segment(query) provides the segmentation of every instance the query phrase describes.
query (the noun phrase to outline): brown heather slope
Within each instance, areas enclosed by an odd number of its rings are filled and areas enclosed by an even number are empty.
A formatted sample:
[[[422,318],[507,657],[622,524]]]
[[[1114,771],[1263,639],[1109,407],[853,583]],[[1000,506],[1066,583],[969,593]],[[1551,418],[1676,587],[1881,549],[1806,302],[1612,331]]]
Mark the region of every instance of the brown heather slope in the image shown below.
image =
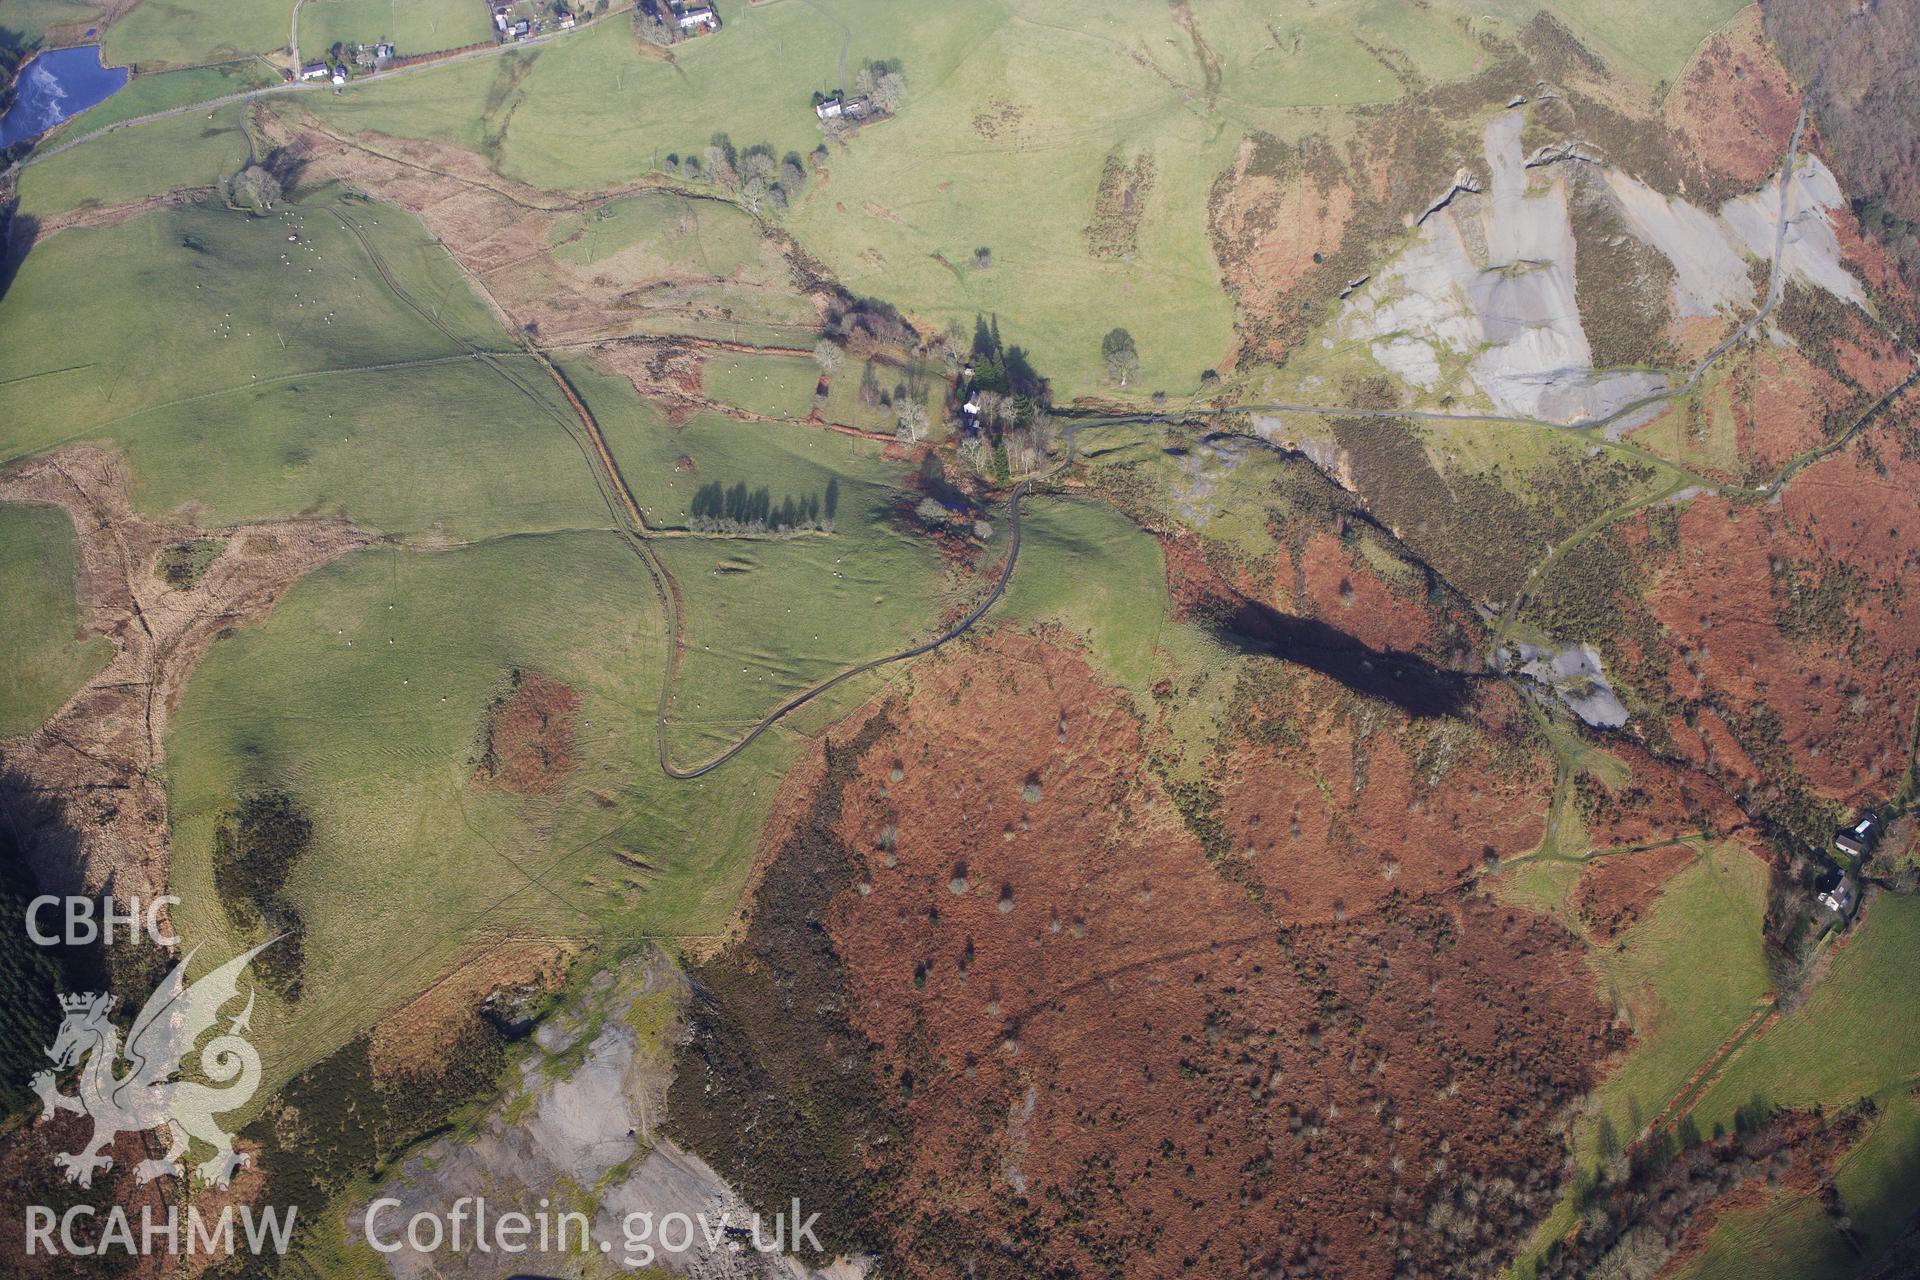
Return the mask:
[[[1267,907],[1215,868],[1144,761],[1143,732],[1126,694],[1102,686],[1079,654],[1046,638],[1001,634],[915,671],[911,698],[847,783],[839,835],[866,858],[866,878],[835,902],[829,926],[848,973],[851,1021],[873,1041],[908,1135],[898,1249],[918,1274],[942,1274],[955,1261],[1010,1273],[1231,1274],[1271,1267],[1281,1274],[1394,1275],[1402,1246],[1431,1274],[1485,1274],[1553,1199],[1561,1115],[1611,1041],[1573,939],[1557,924],[1494,904],[1471,889],[1383,894],[1370,915],[1334,928]],[[1418,863],[1428,833],[1410,831],[1402,858]]]
[[[1565,1112],[1618,1042],[1573,938],[1558,923],[1493,902],[1468,884],[1417,895],[1391,888],[1344,926],[1295,918],[1214,865],[1149,762],[1149,734],[1127,693],[1103,685],[1076,648],[1052,634],[981,636],[914,667],[905,700],[839,747],[810,813],[769,866],[744,937],[694,975],[701,992],[673,1101],[677,1125],[715,1140],[702,1153],[749,1180],[756,1159],[786,1166],[784,1178],[849,1208],[841,1222],[903,1275],[1395,1275],[1408,1261],[1426,1275],[1485,1275],[1497,1268],[1558,1195]],[[812,1129],[848,1106],[860,1107],[854,1141],[810,1146]],[[1401,859],[1426,866],[1426,832],[1409,832]],[[740,1138],[743,1115],[757,1132],[785,1116],[785,1138]],[[1461,769],[1438,785],[1463,792],[1474,785]]]
[[[1906,768],[1914,700],[1920,688],[1920,608],[1905,589],[1920,554],[1914,535],[1920,459],[1887,448],[1868,458],[1859,444],[1809,467],[1771,503],[1735,504],[1715,495],[1697,498],[1678,516],[1676,549],[1653,564],[1645,605],[1662,630],[1658,657],[1673,701],[1712,712],[1696,718],[1702,756],[1694,762],[1734,783],[1757,774],[1771,791],[1797,776],[1820,798],[1849,804],[1882,798]],[[1723,725],[1737,750],[1713,750],[1703,736]],[[1675,736],[1680,750],[1696,749],[1690,740]]]
[[[1766,40],[1758,4],[1743,11],[1705,41],[1669,91],[1663,105],[1665,121],[1716,179],[1750,190],[1769,180],[1778,169],[1780,157],[1786,152],[1800,104],[1798,91]]]

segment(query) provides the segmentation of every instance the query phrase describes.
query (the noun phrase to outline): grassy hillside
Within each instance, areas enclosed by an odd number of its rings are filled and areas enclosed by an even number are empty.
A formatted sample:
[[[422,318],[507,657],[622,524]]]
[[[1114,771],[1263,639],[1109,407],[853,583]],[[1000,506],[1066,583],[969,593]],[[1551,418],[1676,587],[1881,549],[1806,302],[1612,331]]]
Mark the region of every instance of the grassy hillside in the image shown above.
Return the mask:
[[[493,33],[489,7],[469,0],[313,0],[300,8],[300,40],[303,58],[315,57],[333,46],[392,42],[400,57],[458,47],[491,40]]]
[[[284,49],[288,43],[295,0],[141,0],[107,30],[103,42],[107,59],[115,64],[136,63],[154,70],[161,66],[193,66]]]
[[[1801,1008],[1746,1048],[1702,1100],[1695,1113],[1702,1128],[1731,1123],[1732,1111],[1757,1097],[1777,1106],[1839,1108],[1869,1097],[1881,1108],[1866,1137],[1844,1160],[1834,1180],[1856,1237],[1850,1244],[1815,1196],[1776,1195],[1719,1223],[1697,1265],[1685,1273],[1693,1280],[1721,1280],[1758,1274],[1787,1274],[1808,1278],[1852,1276],[1900,1233],[1912,1209],[1912,1188],[1920,1170],[1920,1105],[1913,1096],[1915,1062],[1920,1061],[1920,1019],[1906,995],[1920,979],[1920,902],[1883,893],[1874,898],[1850,937],[1831,958],[1829,971]]]
[[[217,643],[187,692],[169,748],[175,887],[186,937],[226,951],[242,943],[211,881],[213,827],[239,796],[277,788],[311,812],[315,842],[287,888],[307,924],[305,992],[293,1008],[276,1001],[255,1019],[271,1079],[281,1080],[370,1024],[387,1006],[424,987],[465,943],[510,935],[704,934],[725,922],[788,748],[770,737],[736,770],[699,784],[668,783],[653,765],[652,708],[663,651],[661,623],[643,567],[624,542],[609,533],[512,537],[442,554],[378,548],[341,561],[300,584],[266,623]],[[507,688],[514,668],[539,672],[579,691],[573,766],[549,794],[515,795],[476,778],[489,704]]]
[[[161,514],[193,501],[216,523],[317,510],[342,514],[371,529],[458,537],[606,525],[605,507],[592,490],[588,464],[564,429],[572,417],[543,374],[524,356],[507,362],[534,394],[524,393],[453,340],[502,349],[507,341],[446,254],[399,211],[352,205],[379,260],[330,213],[333,193],[324,192],[276,217],[250,218],[213,205],[162,210],[106,229],[64,231],[33,251],[0,305],[0,456],[15,457],[69,440],[109,440],[130,454],[143,508]],[[385,269],[425,313],[399,298],[379,274]],[[76,293],[69,282],[84,275],[91,287]],[[59,327],[38,322],[49,313],[64,317]]]
[[[53,28],[85,27],[97,22],[103,5],[92,0],[9,0],[2,25],[32,40],[47,40]]]
[[[1143,695],[1151,681],[1160,646],[1171,639],[1165,563],[1158,543],[1109,506],[1037,495],[1026,502],[1022,533],[1022,551],[1018,568],[996,617],[1010,624],[1056,623],[1083,640],[1102,675]]]
[[[246,162],[251,153],[241,124],[243,107],[234,104],[207,115],[192,112],[105,135],[26,168],[20,176],[18,213],[37,218],[138,201],[184,188],[208,187]]]
[[[0,619],[0,738],[32,731],[109,660],[111,646],[104,638],[79,636],[80,616],[75,597],[76,541],[72,523],[64,512],[50,508],[0,504],[0,598],[7,602]]]

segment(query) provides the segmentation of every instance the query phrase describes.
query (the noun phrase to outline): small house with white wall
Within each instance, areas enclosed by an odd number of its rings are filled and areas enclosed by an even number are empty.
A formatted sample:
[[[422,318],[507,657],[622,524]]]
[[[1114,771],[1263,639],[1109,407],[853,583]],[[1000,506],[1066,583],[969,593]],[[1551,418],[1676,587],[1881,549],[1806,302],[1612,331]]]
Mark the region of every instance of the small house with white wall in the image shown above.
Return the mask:
[[[1876,816],[1869,813],[1861,817],[1853,826],[1837,831],[1834,842],[1837,849],[1853,858],[1863,858],[1871,853],[1880,833],[1880,826]]]

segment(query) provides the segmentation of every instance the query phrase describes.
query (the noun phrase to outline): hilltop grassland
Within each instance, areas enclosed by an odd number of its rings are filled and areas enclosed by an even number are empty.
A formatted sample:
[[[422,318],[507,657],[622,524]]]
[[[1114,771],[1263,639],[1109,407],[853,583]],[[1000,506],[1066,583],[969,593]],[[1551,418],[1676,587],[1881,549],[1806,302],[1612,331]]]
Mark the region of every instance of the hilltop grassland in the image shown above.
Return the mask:
[[[468,345],[505,350],[508,342],[444,252],[398,211],[371,211],[365,230],[380,256],[378,267],[329,210],[337,192],[322,191],[275,216],[255,219],[211,204],[165,208],[109,227],[65,230],[31,252],[0,306],[0,456],[17,457],[74,440],[110,441],[133,461],[142,511],[159,514],[190,506],[217,524],[315,510],[344,515],[369,529],[446,537],[606,523],[576,446],[552,420],[565,406],[550,390],[531,400],[467,354]],[[432,322],[391,292],[381,268],[427,308]],[[546,382],[526,357],[515,357],[531,386]],[[37,317],[58,313],[61,325],[39,324]]]
[[[140,0],[115,21],[103,35],[104,55],[114,64],[139,64],[150,69],[195,66],[281,50],[287,46],[295,0]]]
[[[610,532],[513,537],[437,554],[379,548],[348,558],[303,582],[265,623],[217,643],[187,691],[169,747],[174,889],[182,898],[182,934],[221,953],[240,949],[250,936],[232,917],[213,871],[216,830],[245,795],[286,793],[311,817],[313,846],[288,879],[284,893],[304,924],[301,994],[294,1003],[264,993],[256,1024],[273,1082],[283,1081],[424,988],[464,949],[515,937],[690,936],[719,931],[746,872],[746,856],[790,749],[775,737],[757,745],[739,770],[706,784],[669,783],[653,764],[652,708],[664,651],[662,622],[640,561]],[[548,732],[519,776],[497,763],[528,748],[488,729],[513,687],[514,672],[533,672],[578,696],[565,728]]]
[[[0,614],[0,665],[7,677],[0,685],[0,738],[34,730],[106,662],[109,645],[100,637],[82,637],[75,591],[77,561],[74,528],[65,513],[53,508],[0,504],[0,598],[8,602]]]

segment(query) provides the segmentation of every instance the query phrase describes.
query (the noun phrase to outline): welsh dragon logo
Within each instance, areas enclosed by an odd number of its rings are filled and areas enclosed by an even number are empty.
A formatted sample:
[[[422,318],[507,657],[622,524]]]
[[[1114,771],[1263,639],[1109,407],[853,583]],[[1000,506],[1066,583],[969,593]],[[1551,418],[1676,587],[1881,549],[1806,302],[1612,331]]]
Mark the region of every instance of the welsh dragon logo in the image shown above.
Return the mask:
[[[259,1087],[261,1071],[258,1053],[242,1034],[250,1029],[254,993],[249,989],[245,1008],[202,1047],[200,1037],[216,1028],[221,1008],[239,997],[239,976],[270,939],[189,985],[185,974],[195,952],[189,952],[146,1001],[123,1043],[109,1016],[116,999],[106,992],[62,995],[64,1018],[48,1054],[56,1069],[38,1072],[30,1083],[43,1102],[42,1121],[63,1110],[87,1116],[95,1122],[91,1140],[77,1152],[54,1156],[70,1181],[87,1188],[96,1170],[110,1168],[113,1159],[102,1153],[118,1134],[167,1127],[170,1142],[164,1156],[139,1162],[135,1179],[143,1184],[163,1176],[182,1176],[190,1138],[214,1147],[214,1154],[196,1168],[202,1181],[223,1188],[249,1157],[234,1150],[231,1137],[214,1118],[244,1105]],[[80,1065],[76,1097],[60,1093],[56,1073]],[[178,1078],[197,1046],[198,1072],[214,1086]]]

